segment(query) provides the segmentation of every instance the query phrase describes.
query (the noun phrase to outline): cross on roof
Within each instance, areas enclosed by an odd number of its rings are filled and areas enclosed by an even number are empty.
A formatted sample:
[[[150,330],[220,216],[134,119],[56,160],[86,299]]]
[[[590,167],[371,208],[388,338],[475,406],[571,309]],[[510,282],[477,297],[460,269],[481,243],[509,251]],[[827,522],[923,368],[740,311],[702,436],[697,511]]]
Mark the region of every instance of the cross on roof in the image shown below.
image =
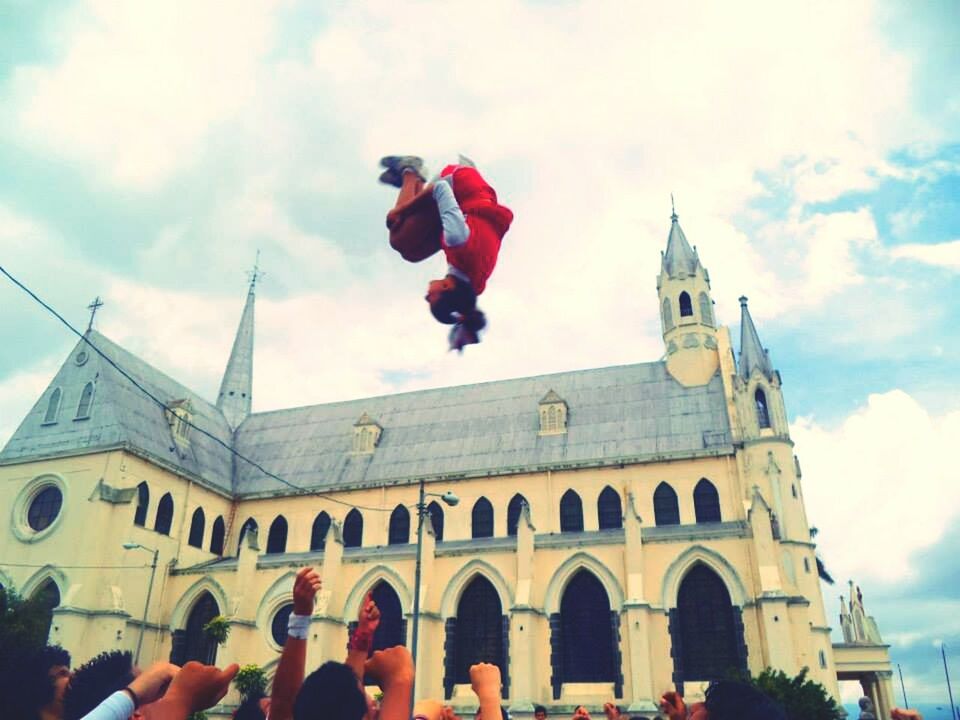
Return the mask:
[[[91,311],[90,319],[88,325],[87,331],[90,331],[92,328],[95,316],[98,309],[104,305],[104,304],[98,295],[86,308]]]
[[[250,290],[253,290],[258,280],[266,274],[259,270],[259,261],[260,251],[258,248],[256,255],[255,263],[253,268],[251,271],[247,271],[248,278],[250,283]]]

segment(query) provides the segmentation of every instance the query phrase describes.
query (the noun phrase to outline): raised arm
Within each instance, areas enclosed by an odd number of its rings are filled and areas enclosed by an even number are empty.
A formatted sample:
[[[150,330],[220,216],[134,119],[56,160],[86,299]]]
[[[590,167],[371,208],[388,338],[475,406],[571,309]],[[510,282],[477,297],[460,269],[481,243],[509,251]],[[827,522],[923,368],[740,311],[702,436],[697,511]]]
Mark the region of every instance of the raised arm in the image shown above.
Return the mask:
[[[294,703],[304,679],[307,641],[310,621],[314,608],[315,597],[321,586],[320,577],[311,567],[300,569],[295,579],[293,591],[294,608],[288,622],[288,634],[273,682],[270,705],[270,720],[290,720],[293,716]]]
[[[366,662],[365,672],[377,681],[384,694],[380,705],[379,720],[409,720],[411,705],[411,694],[413,689],[414,669],[412,657],[409,650],[403,646],[397,646],[378,651]]]
[[[501,708],[501,675],[499,667],[488,663],[479,663],[470,667],[469,672],[472,688],[478,698],[482,720],[500,720],[502,715]]]
[[[372,646],[374,633],[379,625],[380,617],[380,612],[372,598],[372,594],[368,593],[361,604],[358,616],[358,625],[349,641],[348,652],[345,664],[352,669],[359,682],[363,683],[364,673],[364,667],[368,657],[369,651]]]

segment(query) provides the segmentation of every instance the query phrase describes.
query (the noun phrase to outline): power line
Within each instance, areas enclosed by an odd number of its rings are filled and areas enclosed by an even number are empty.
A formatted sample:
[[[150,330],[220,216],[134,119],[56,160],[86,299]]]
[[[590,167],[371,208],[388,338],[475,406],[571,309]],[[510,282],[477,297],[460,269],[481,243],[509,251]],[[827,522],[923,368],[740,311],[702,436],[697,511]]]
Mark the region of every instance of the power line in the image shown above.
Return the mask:
[[[0,265],[0,272],[56,318],[74,334],[82,340],[135,387],[165,411],[169,410],[167,404],[153,394],[78,330],[57,311]],[[265,475],[293,489],[300,495],[313,495],[320,496],[319,492],[307,490],[271,472],[255,461],[240,453],[216,436],[188,420],[181,417],[180,421],[207,437],[241,460],[245,462]],[[388,508],[380,508],[352,504],[323,494],[322,499],[348,507],[377,512],[389,512]]]
[[[0,566],[9,567],[40,568],[51,567],[57,569],[139,569],[151,567],[149,565],[103,565],[55,565],[51,563],[39,564],[11,563],[9,562],[1,562]]]

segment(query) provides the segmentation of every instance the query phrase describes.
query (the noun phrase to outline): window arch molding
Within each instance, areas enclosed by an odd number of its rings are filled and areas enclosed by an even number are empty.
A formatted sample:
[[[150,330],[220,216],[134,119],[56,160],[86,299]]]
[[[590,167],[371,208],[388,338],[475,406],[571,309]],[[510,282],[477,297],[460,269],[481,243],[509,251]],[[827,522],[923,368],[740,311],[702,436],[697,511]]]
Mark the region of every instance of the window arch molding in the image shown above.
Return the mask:
[[[283,514],[278,514],[271,523],[268,532],[267,542],[265,550],[265,554],[281,554],[286,552],[288,536],[288,522]]]
[[[686,291],[682,291],[678,297],[679,314],[681,318],[694,316],[693,305],[690,294]]]
[[[625,595],[624,590],[615,576],[604,563],[591,554],[581,551],[568,558],[555,572],[548,583],[545,595],[544,610],[548,616],[553,613],[559,613],[563,593],[572,578],[582,569],[587,569],[599,579],[607,593],[612,611],[622,612],[625,601]]]
[[[388,526],[388,545],[405,545],[410,543],[411,527],[411,518],[410,511],[402,504],[398,504],[390,514]]]
[[[205,531],[206,519],[205,513],[202,507],[197,507],[192,514],[191,519],[188,537],[188,545],[202,550]]]
[[[762,384],[757,383],[753,390],[752,397],[755,417],[760,430],[773,428],[773,420],[768,395]]]
[[[58,423],[62,402],[62,391],[60,387],[56,387],[49,397],[42,425],[48,425]]]
[[[134,524],[141,527],[145,527],[149,508],[150,495],[149,486],[146,481],[142,481],[137,486],[137,497],[134,520]]]
[[[256,611],[255,616],[257,625],[266,638],[269,645],[276,650],[282,650],[282,646],[278,646],[273,641],[271,633],[271,622],[275,613],[285,605],[293,602],[292,586],[297,572],[289,571],[274,581],[263,594]]]
[[[159,500],[155,514],[154,521],[154,531],[160,534],[170,536],[172,531],[175,511],[175,504],[171,493],[167,492]]]
[[[496,568],[486,561],[479,559],[473,559],[461,568],[449,581],[441,599],[440,612],[442,619],[456,618],[459,603],[465,589],[476,576],[480,575],[490,582],[498,594],[504,614],[508,614],[514,603],[514,597],[507,582]]]
[[[474,504],[471,513],[471,537],[474,539],[495,537],[495,512],[492,503],[485,496],[481,496]]]
[[[48,564],[34,573],[25,583],[18,587],[18,592],[22,597],[27,598],[32,597],[39,589],[45,585],[47,581],[53,581],[57,586],[62,598],[66,597],[70,584],[67,576],[62,570],[51,564]]]
[[[734,606],[743,607],[748,596],[743,583],[734,567],[720,554],[701,545],[694,545],[683,552],[670,564],[664,574],[661,595],[662,606],[664,610],[676,608],[680,583],[692,567],[699,563],[706,565],[723,580]]]
[[[412,592],[406,583],[396,570],[386,565],[380,564],[367,571],[353,587],[344,602],[343,619],[347,623],[356,621],[362,600],[381,582],[387,582],[397,594],[400,601],[402,611],[405,616],[412,611]]]
[[[204,592],[209,592],[217,603],[218,607],[223,611],[230,607],[227,594],[221,585],[215,580],[208,576],[204,576],[189,587],[176,604],[171,614],[170,627],[178,629],[185,626],[187,618],[195,603]]]
[[[32,543],[40,541],[46,538],[56,531],[69,507],[69,493],[67,485],[62,476],[55,473],[44,473],[35,477],[24,486],[17,494],[14,500],[10,526],[11,531],[18,540],[24,543]],[[31,527],[28,521],[28,514],[33,501],[48,487],[56,488],[59,492],[61,500],[59,511],[47,526],[41,530],[36,530]]]
[[[94,381],[89,381],[84,386],[81,393],[74,420],[82,420],[90,418],[95,396],[96,387]]]
[[[583,503],[581,497],[572,487],[564,492],[560,500],[559,507],[559,524],[561,533],[570,532],[583,532],[585,528],[584,522]]]

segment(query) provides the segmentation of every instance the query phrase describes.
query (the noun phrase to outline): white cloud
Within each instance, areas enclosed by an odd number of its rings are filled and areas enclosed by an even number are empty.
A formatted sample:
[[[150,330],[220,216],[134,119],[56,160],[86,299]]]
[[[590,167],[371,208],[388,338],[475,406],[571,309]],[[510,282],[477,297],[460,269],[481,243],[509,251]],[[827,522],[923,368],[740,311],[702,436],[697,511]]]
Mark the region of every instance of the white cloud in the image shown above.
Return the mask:
[[[909,244],[901,245],[891,248],[890,255],[896,259],[907,259],[916,261],[921,263],[960,271],[960,239],[947,242],[932,244]]]
[[[886,393],[869,395],[867,403],[834,428],[825,428],[809,417],[798,419],[790,429],[804,470],[804,491],[810,522],[821,530],[818,540],[825,561],[836,578],[902,580],[910,576],[910,553],[937,542],[960,503],[960,489],[952,466],[944,460],[944,450],[953,446],[960,435],[960,408],[935,417],[904,391],[894,390]]]
[[[218,4],[167,2],[160,0],[132,3],[117,0],[88,0],[66,16],[57,36],[63,44],[62,58],[54,65],[21,66],[15,72],[9,101],[16,110],[18,134],[28,142],[93,167],[109,181],[125,187],[152,188],[165,181],[174,172],[193,163],[204,152],[203,143],[217,125],[229,119],[252,100],[253,79],[272,39],[274,0],[248,0],[225,12]]]
[[[39,399],[59,367],[59,359],[47,357],[29,370],[11,375],[0,382],[0,430],[0,448],[1,450],[23,420]]]

